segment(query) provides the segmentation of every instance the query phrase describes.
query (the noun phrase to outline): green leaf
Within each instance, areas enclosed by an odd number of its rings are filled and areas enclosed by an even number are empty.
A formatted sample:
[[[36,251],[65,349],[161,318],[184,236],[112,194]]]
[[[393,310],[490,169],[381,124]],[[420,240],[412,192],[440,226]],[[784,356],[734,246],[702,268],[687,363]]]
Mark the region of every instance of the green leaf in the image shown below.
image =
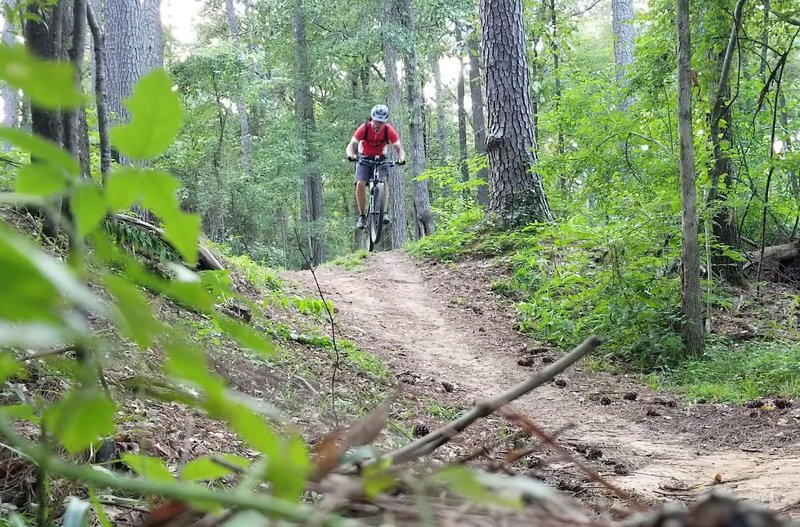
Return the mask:
[[[234,339],[243,347],[264,355],[272,355],[275,351],[274,347],[266,338],[255,331],[251,328],[239,322],[228,317],[218,316],[216,320],[222,330],[227,334]]]
[[[80,236],[84,237],[95,231],[106,214],[106,201],[101,189],[95,183],[89,184],[81,184],[73,193],[71,199],[72,206],[71,210],[75,220]]]
[[[234,473],[232,469],[222,465],[212,460],[211,455],[193,460],[186,464],[181,474],[181,478],[188,481],[208,480],[219,479]],[[250,464],[250,460],[242,457],[228,454],[222,455],[214,456],[246,469]]]
[[[67,504],[63,516],[62,523],[62,527],[81,527],[88,526],[88,512],[90,508],[90,503],[76,497],[70,496],[67,500]]]
[[[279,451],[279,438],[263,419],[248,408],[240,404],[227,401],[213,401],[219,417],[225,418],[230,424],[233,429],[241,438],[258,451],[272,457],[278,457]]]
[[[305,487],[307,477],[311,470],[311,463],[305,443],[300,437],[293,435],[281,442],[278,452],[271,454],[267,453],[269,460],[267,476],[272,485],[273,494],[280,498],[291,500],[299,499]]]
[[[89,486],[88,490],[91,502],[97,516],[98,520],[103,527],[113,527],[103,507],[98,498],[94,488],[90,487]]]
[[[66,171],[72,175],[77,175],[80,171],[80,167],[78,163],[70,154],[53,143],[45,139],[18,128],[12,128],[0,127],[0,140],[3,140],[16,147],[31,154],[32,159],[41,162],[45,162],[58,168]]]
[[[207,396],[213,397],[223,392],[225,386],[209,373],[207,362],[203,352],[197,347],[190,347],[184,342],[176,339],[166,344],[165,349],[168,356],[166,371],[172,375],[195,383],[207,391]],[[225,414],[216,416],[222,418]]]
[[[161,459],[149,456],[130,454],[123,454],[122,461],[128,465],[133,470],[146,479],[159,482],[169,482],[174,481],[174,477]]]
[[[121,316],[118,322],[123,334],[134,341],[142,350],[149,347],[155,338],[163,331],[163,327],[155,317],[149,304],[137,287],[123,278],[107,273],[103,280],[110,294],[115,298],[117,307]]]
[[[49,431],[54,434],[68,451],[73,454],[83,451],[91,445],[100,437],[107,436],[115,431],[114,415],[117,407],[102,393],[96,390],[80,389],[69,393],[59,401],[49,407],[44,414],[44,421]]]
[[[141,178],[144,172],[140,170],[131,168],[120,168],[109,174],[105,187],[106,191],[106,198],[109,208],[114,212],[122,211],[131,207],[140,197],[142,187],[144,183]]]
[[[224,527],[267,527],[273,524],[272,521],[264,517],[261,513],[254,511],[243,511],[238,513],[230,519],[226,521],[221,525]]]
[[[198,258],[198,245],[201,229],[201,222],[199,216],[178,210],[162,216],[165,228],[164,232],[166,240],[179,252],[184,260],[190,265],[196,265]]]
[[[171,144],[181,126],[183,112],[178,95],[172,89],[172,82],[167,74],[159,69],[151,72],[141,78],[135,87],[132,96],[124,102],[131,116],[130,122],[126,125],[117,126],[111,129],[111,142],[121,152],[132,159],[143,160],[153,158],[163,153]]]
[[[461,466],[451,465],[441,470],[433,476],[434,480],[445,484],[464,497],[474,502],[487,504],[497,500],[497,496],[492,492],[482,483],[478,479],[475,474],[468,468]]]
[[[36,106],[48,109],[66,108],[79,106],[83,101],[83,95],[76,89],[75,82],[74,69],[69,64],[39,59],[31,54],[23,44],[9,46],[7,45],[0,46],[0,79],[13,88],[22,90]]]
[[[11,419],[20,419],[35,423],[39,421],[38,417],[34,413],[32,405],[27,404],[15,404],[17,405],[12,405],[0,407],[0,413]]]
[[[21,364],[16,359],[12,353],[8,352],[2,352],[0,355],[0,384],[3,384],[8,379],[14,375],[22,369]]]
[[[67,181],[63,175],[62,171],[55,167],[50,165],[39,163],[34,163],[21,166],[18,170],[15,185],[16,191],[22,194],[28,194],[38,196],[47,196],[63,192],[67,186]]]
[[[56,289],[65,298],[81,308],[99,315],[107,315],[107,309],[91,291],[73,273],[63,262],[45,253],[37,246],[0,224],[0,269],[4,269],[5,264],[10,264],[30,277],[34,277],[40,284],[47,283],[51,287]],[[31,286],[24,281],[25,275],[12,274],[15,278],[14,282],[22,282],[21,286],[16,286],[16,292]],[[21,298],[11,297],[19,307],[22,303]],[[4,289],[4,293],[0,298],[10,296],[9,290]],[[48,297],[49,302],[55,306],[58,301]],[[39,312],[43,311],[43,306],[33,306]],[[2,318],[2,302],[0,302],[0,318]],[[45,292],[43,288],[39,293],[44,296]],[[25,291],[25,296],[31,295]]]

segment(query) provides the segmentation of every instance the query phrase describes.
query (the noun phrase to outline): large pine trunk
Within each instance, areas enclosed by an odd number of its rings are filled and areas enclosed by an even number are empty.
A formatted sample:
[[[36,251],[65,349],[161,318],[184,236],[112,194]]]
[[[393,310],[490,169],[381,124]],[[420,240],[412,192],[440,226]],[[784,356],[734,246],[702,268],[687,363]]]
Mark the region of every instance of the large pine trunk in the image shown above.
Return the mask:
[[[486,132],[484,112],[484,100],[481,79],[480,54],[480,47],[477,33],[473,32],[468,39],[468,45],[470,61],[470,76],[469,80],[470,88],[474,145],[477,154],[486,155]],[[477,178],[486,182],[478,188],[477,200],[480,205],[488,208],[489,202],[488,171],[483,167],[477,174]]]
[[[683,318],[682,334],[686,352],[693,355],[702,353],[704,346],[704,329],[701,296],[701,286],[700,255],[699,250],[697,201],[695,175],[695,160],[693,140],[691,89],[691,58],[689,12],[689,0],[677,0],[678,80],[678,124],[679,130],[682,209],[681,285],[681,303]]]
[[[295,55],[297,67],[297,77],[295,95],[295,115],[300,127],[300,133],[305,165],[305,182],[306,220],[309,225],[309,241],[311,252],[312,264],[316,266],[324,262],[324,236],[319,221],[323,216],[323,192],[321,174],[315,166],[316,158],[313,143],[316,127],[314,113],[314,103],[310,87],[311,80],[306,33],[305,7],[302,0],[298,0],[295,4],[293,22],[293,28],[295,40]]]
[[[489,209],[508,224],[532,221],[552,221],[552,216],[541,178],[534,170],[537,160],[534,148],[533,127],[531,116],[530,79],[521,0],[480,0],[481,40],[486,80],[486,93],[488,120],[487,135],[487,151],[489,158],[492,193]]]
[[[248,106],[243,93],[237,93],[237,105],[240,128],[240,136],[242,155],[242,170],[245,177],[249,176],[250,168],[250,147],[251,143],[248,113]],[[241,41],[239,31],[239,25],[234,6],[233,0],[225,0],[226,10],[228,20],[231,34],[236,49],[241,51]],[[247,78],[243,73],[243,80]],[[243,88],[249,84],[245,82]]]
[[[381,0],[380,6],[383,40],[382,44],[385,70],[385,77],[388,88],[387,102],[391,113],[391,121],[394,127],[401,136],[401,141],[406,142],[402,135],[404,128],[403,127],[402,90],[397,67],[398,55],[392,35],[392,24],[398,17],[397,10],[393,0]],[[404,167],[395,167],[390,169],[389,176],[390,213],[392,217],[392,248],[400,248],[405,244],[408,238],[405,178]],[[362,82],[362,84],[366,91],[366,84]]]
[[[426,165],[424,135],[422,87],[419,70],[417,49],[414,43],[416,38],[416,22],[415,13],[410,1],[406,0],[402,10],[405,14],[405,20],[411,39],[411,43],[405,56],[406,85],[408,101],[411,112],[411,117],[409,129],[410,141],[410,160],[411,174],[414,179],[412,183],[412,194],[417,230],[417,240],[435,233],[434,217],[431,205],[427,180],[419,181],[415,179],[425,171]]]
[[[620,110],[627,111],[631,103],[631,98],[627,93],[627,77],[630,67],[634,63],[635,29],[632,22],[634,16],[633,7],[633,0],[612,0],[612,24],[614,35],[614,48],[616,80]]]

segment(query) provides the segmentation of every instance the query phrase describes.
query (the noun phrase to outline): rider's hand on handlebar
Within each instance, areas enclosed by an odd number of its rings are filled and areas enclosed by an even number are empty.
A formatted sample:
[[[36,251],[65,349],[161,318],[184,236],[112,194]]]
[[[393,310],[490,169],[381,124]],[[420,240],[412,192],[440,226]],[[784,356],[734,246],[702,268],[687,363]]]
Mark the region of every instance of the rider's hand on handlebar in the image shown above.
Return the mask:
[[[406,163],[405,157],[400,159],[399,158],[396,162],[397,165],[405,165]]]
[[[355,155],[351,155],[346,158],[351,162],[353,162],[357,161],[357,157]]]

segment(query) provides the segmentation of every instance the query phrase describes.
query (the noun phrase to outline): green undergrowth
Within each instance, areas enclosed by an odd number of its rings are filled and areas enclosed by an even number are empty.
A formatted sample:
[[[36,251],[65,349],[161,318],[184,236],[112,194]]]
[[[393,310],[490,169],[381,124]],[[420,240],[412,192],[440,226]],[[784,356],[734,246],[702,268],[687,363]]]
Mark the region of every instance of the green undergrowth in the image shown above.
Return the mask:
[[[510,274],[491,285],[496,293],[514,299],[519,329],[563,348],[572,347],[591,334],[603,335],[609,341],[604,348],[614,360],[620,361],[635,369],[646,370],[655,366],[673,363],[681,357],[682,343],[674,329],[678,323],[676,307],[679,303],[679,277],[669,269],[679,248],[670,240],[658,252],[653,248],[652,234],[621,222],[600,227],[583,218],[576,218],[554,225],[535,225],[508,232],[495,232],[475,211],[464,214],[434,236],[429,237],[413,246],[412,252],[420,256],[445,261],[476,257],[496,257]]]
[[[360,270],[364,265],[365,260],[368,258],[368,251],[362,249],[355,252],[341,256],[329,262],[329,265],[339,266],[347,270]]]
[[[506,232],[495,232],[476,211],[468,211],[453,219],[436,234],[413,245],[410,251],[417,256],[447,262],[471,258],[493,257],[509,273],[492,284],[492,291],[514,300],[518,329],[565,349],[571,348],[593,333],[607,338],[607,343],[586,361],[587,370],[613,374],[639,371],[657,389],[676,391],[690,398],[734,403],[749,399],[774,395],[789,397],[800,396],[800,346],[793,344],[785,325],[767,308],[751,315],[762,320],[764,328],[779,324],[783,329],[771,339],[738,344],[723,338],[709,339],[707,352],[700,358],[686,357],[679,332],[680,280],[677,266],[680,250],[679,239],[658,228],[657,216],[649,218],[648,223],[634,224],[629,220],[594,222],[581,215],[553,225],[537,225]],[[720,284],[704,282],[705,302],[715,312],[724,313],[734,306],[734,295]],[[664,224],[668,224],[665,210]]]
[[[717,344],[710,346],[702,357],[685,361],[673,368],[667,368],[662,372],[648,376],[649,383],[655,388],[675,391],[682,394],[689,400],[705,399],[711,401],[737,403],[762,397],[779,396],[790,398],[800,396],[800,344],[785,342],[749,342],[742,344]]]

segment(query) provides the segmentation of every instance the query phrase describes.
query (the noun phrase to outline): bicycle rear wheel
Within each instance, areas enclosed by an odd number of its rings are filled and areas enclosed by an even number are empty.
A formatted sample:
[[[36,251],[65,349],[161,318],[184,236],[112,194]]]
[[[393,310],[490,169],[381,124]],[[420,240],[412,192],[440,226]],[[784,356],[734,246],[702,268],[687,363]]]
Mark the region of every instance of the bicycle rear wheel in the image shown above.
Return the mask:
[[[373,194],[372,207],[369,212],[367,229],[368,231],[368,249],[371,253],[379,242],[381,238],[385,213],[384,207],[384,195],[385,191],[383,182],[378,182],[373,189]]]

